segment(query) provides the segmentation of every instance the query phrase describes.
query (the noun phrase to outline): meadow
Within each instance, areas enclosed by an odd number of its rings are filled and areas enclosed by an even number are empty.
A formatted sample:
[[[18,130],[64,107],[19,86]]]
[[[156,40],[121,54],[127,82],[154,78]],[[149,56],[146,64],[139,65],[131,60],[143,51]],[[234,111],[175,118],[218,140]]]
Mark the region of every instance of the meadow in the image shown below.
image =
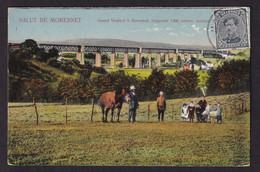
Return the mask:
[[[143,78],[148,78],[152,72],[152,69],[147,69],[149,68],[143,69],[130,69],[132,68],[128,69],[110,69],[112,68],[108,69],[111,72],[115,72],[119,70],[123,70],[126,74],[131,76],[132,75],[137,75],[135,76],[145,79]],[[163,73],[166,74],[174,75],[175,72],[179,72],[180,71],[179,69],[169,68],[160,68],[163,69]],[[200,70],[196,72],[198,72],[198,75],[203,75],[207,74],[207,71],[204,71]]]
[[[65,105],[57,103],[37,103],[39,115],[39,125],[35,126],[35,112],[32,103],[9,103],[8,124],[8,160],[9,164],[18,165],[87,165],[100,166],[104,165],[109,166],[247,166],[250,162],[250,93],[237,94],[207,97],[207,101],[210,103],[212,108],[217,101],[222,102],[223,112],[223,124],[199,123],[191,123],[180,119],[181,104],[190,102],[190,100],[197,102],[200,98],[191,98],[167,100],[167,107],[165,115],[165,122],[157,122],[157,118],[156,105],[155,101],[145,102],[140,102],[140,107],[137,111],[137,123],[128,123],[128,104],[124,104],[120,118],[121,123],[101,123],[101,110],[95,103],[93,123],[90,121],[91,109],[91,104],[81,105],[68,104],[68,124],[65,124]],[[238,108],[237,104],[243,101],[247,101],[247,112],[239,113],[235,110],[229,111],[230,107]],[[151,106],[151,112],[149,121],[147,110],[149,103]]]

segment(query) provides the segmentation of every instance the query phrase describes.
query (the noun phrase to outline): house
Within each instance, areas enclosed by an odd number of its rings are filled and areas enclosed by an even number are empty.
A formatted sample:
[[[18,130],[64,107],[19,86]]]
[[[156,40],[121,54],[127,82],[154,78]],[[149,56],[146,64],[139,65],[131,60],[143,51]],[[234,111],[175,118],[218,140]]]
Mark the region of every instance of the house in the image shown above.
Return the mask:
[[[190,68],[190,64],[188,63],[184,63],[183,70],[192,70]]]

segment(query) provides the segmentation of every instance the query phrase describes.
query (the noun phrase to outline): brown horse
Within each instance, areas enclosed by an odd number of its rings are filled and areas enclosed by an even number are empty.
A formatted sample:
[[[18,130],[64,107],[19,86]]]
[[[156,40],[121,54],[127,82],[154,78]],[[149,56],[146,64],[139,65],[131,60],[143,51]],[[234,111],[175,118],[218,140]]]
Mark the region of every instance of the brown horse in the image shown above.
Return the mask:
[[[102,110],[102,122],[107,122],[107,115],[110,109],[111,109],[111,122],[113,122],[113,117],[114,109],[117,108],[118,110],[118,114],[117,112],[118,117],[117,122],[119,122],[119,118],[121,109],[125,98],[126,93],[125,89],[122,89],[121,92],[115,91],[110,91],[103,93],[100,97],[98,101],[98,103]],[[106,107],[106,111],[105,109]]]

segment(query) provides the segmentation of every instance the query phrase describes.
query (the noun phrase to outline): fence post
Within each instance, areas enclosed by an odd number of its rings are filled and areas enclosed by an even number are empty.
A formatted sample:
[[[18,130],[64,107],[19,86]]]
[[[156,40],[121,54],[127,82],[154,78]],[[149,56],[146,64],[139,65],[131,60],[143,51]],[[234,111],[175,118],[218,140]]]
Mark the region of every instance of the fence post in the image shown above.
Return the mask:
[[[150,106],[150,102],[147,107],[147,113],[148,121],[150,121],[150,113],[151,111]]]
[[[223,114],[226,114],[222,117],[225,118],[227,117],[227,111],[228,113],[227,108],[227,106],[225,106],[225,113]]]
[[[241,106],[242,110],[242,113],[244,113],[244,101],[242,101],[242,108]]]
[[[245,112],[247,112],[247,108],[246,105],[247,105],[245,100]]]
[[[38,124],[38,116],[37,107],[35,101],[35,97],[33,97],[33,104],[35,108],[36,116],[36,127]]]
[[[243,102],[241,103],[240,101],[240,109],[239,107],[240,111],[240,115],[242,112],[242,106]]]
[[[150,102],[148,105],[148,121],[150,121]]]
[[[172,121],[174,119],[173,116],[174,114],[173,113],[174,109],[174,105],[172,103],[171,109],[172,117]]]
[[[66,125],[67,123],[67,96],[66,99],[66,103],[65,101],[66,107]]]
[[[93,118],[94,108],[94,98],[92,98],[92,107],[91,118],[91,122],[93,122]]]

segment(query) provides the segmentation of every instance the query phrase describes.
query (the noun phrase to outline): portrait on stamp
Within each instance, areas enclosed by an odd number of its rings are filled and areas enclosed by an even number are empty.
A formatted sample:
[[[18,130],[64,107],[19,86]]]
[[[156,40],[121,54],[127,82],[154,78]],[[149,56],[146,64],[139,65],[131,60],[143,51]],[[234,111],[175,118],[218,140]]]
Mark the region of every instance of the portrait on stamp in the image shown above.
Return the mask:
[[[222,10],[224,9],[220,10],[216,10],[214,13],[215,21],[216,41],[216,45],[217,49],[223,49],[236,48],[249,47],[248,35],[248,30],[247,26],[248,24],[247,13],[246,9]]]

